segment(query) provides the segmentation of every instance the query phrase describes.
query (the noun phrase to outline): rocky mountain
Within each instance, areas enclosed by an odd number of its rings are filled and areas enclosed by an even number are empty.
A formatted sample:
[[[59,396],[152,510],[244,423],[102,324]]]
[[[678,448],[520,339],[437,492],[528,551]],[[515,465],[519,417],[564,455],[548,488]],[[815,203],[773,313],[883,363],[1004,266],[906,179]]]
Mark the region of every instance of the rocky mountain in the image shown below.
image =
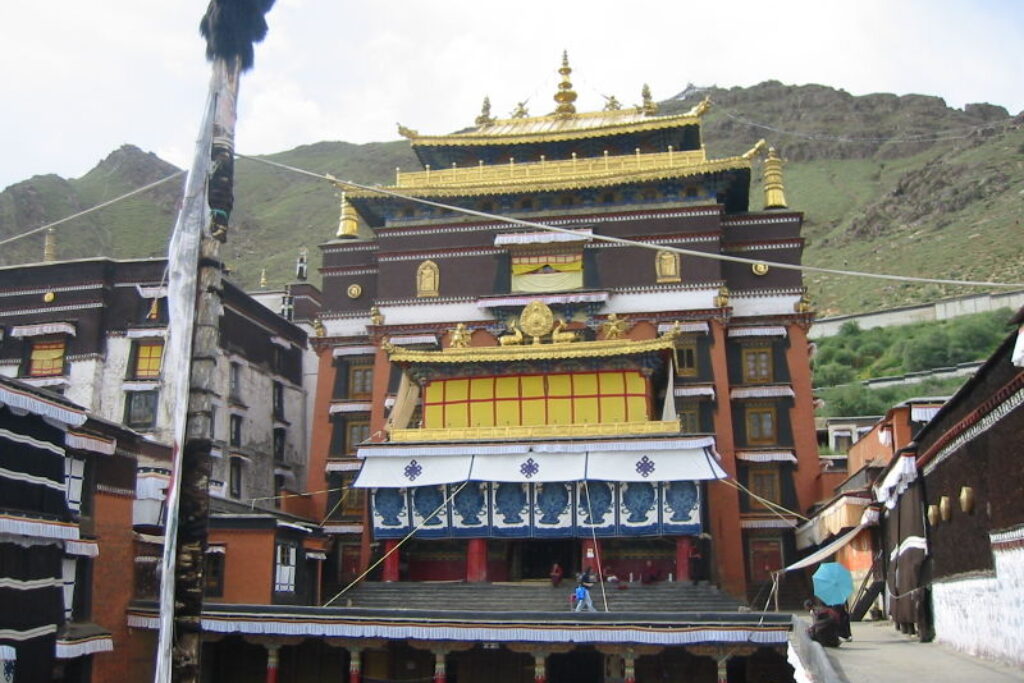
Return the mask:
[[[1024,196],[1024,114],[1012,119],[1003,107],[975,103],[960,110],[947,107],[939,97],[880,94],[856,96],[822,85],[791,86],[772,81],[747,88],[689,87],[660,105],[662,113],[685,111],[707,95],[715,105],[705,117],[703,139],[712,158],[741,153],[762,137],[779,148],[786,162],[785,185],[790,207],[805,212],[806,264],[836,268],[948,278],[1024,282],[1024,242],[1021,238],[1021,201]],[[296,251],[308,247],[314,268],[318,263],[317,245],[333,237],[338,221],[337,193],[314,179],[242,159],[236,165],[236,201],[232,231],[222,253],[241,285],[254,288],[265,268],[271,287],[290,281]],[[153,155],[126,144],[80,179],[38,176],[9,187],[0,194],[0,239],[64,217],[171,174],[176,168]],[[61,225],[57,250],[60,258],[106,255],[122,258],[164,255],[182,183],[176,180],[86,217]],[[266,157],[274,161],[367,184],[392,182],[395,168],[413,169],[418,166],[406,141],[357,145],[341,142],[320,142]],[[823,313],[853,312],[975,292],[976,288],[901,283],[807,274],[811,296]],[[42,235],[7,244],[0,253],[0,265],[38,260],[42,252]],[[755,188],[752,208],[758,208],[760,194]]]

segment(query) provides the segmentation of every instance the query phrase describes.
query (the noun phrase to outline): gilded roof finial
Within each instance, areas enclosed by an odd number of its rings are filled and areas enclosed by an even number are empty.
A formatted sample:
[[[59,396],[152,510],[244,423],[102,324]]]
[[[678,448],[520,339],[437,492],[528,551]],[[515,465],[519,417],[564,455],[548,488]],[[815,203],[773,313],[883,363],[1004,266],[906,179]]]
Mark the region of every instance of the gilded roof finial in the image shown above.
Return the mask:
[[[558,86],[559,90],[554,96],[554,99],[558,104],[555,111],[555,115],[560,118],[570,118],[576,115],[576,110],[574,103],[577,98],[577,94],[572,88],[572,84],[569,78],[572,71],[568,63],[567,51],[563,51],[562,65],[558,71],[561,75],[562,79]]]
[[[304,248],[300,250],[296,263],[296,280],[303,281],[307,280],[308,274],[308,250]]]
[[[650,115],[658,114],[658,105],[653,100],[649,85],[645,83],[642,88],[642,101],[641,110],[643,114]]]
[[[358,237],[358,216],[354,207],[347,200],[344,193],[341,194],[341,212],[338,231],[336,237],[344,239],[352,239]]]
[[[621,102],[613,95],[611,96],[602,95],[605,100],[605,105],[603,109],[605,111],[620,111],[622,108]]]
[[[261,271],[259,285],[260,289],[265,289],[268,283],[267,278],[266,270],[264,267]]]
[[[774,147],[769,147],[767,156],[763,162],[764,209],[782,209],[787,208],[783,184],[782,161]]]
[[[43,258],[44,262],[51,262],[56,261],[56,233],[55,228],[51,227],[46,230],[44,241],[44,253]]]
[[[526,105],[527,105],[528,100],[524,101],[518,102],[515,108],[511,113],[510,118],[516,119],[523,118],[527,118],[529,115]]]
[[[399,123],[398,122],[397,126],[399,134],[404,137],[408,139],[416,139],[419,135],[418,131],[406,127]]]
[[[491,105],[489,97],[484,97],[480,115],[476,117],[475,122],[477,126],[485,126],[493,124],[495,120],[491,114]]]

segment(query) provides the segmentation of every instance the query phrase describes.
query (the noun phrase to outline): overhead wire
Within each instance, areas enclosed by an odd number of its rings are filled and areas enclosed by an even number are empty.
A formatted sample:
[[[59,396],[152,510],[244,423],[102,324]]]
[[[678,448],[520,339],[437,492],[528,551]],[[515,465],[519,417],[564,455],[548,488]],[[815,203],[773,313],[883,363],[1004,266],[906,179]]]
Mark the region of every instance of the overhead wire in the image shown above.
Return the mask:
[[[779,262],[691,250],[655,242],[644,242],[601,234],[594,234],[589,237],[594,240],[659,251],[667,251],[693,257],[752,265],[763,264],[774,268],[834,275],[916,283],[1023,289],[1024,283],[1009,283],[988,281],[958,280],[845,270]],[[321,174],[262,158],[235,153],[237,157],[290,171],[342,186],[375,193],[458,213],[523,227],[572,235],[579,235],[575,230],[452,205],[406,194],[382,187],[367,185],[337,178],[328,174]]]
[[[180,170],[161,179],[114,198],[52,222],[0,240],[0,246],[54,227],[89,214],[154,188],[184,174],[185,170]]]

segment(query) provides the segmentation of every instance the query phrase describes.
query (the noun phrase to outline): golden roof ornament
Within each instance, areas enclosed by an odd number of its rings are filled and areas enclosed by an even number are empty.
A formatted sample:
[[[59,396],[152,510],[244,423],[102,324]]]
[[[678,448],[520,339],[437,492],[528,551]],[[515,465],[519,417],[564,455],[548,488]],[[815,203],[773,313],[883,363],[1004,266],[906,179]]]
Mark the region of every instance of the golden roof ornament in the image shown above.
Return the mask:
[[[605,100],[605,104],[602,111],[619,111],[622,109],[622,105],[620,101],[613,95],[609,96],[603,95],[602,96]]]
[[[385,317],[377,306],[373,305],[370,309],[370,316],[371,324],[377,326],[384,324]]]
[[[485,97],[482,104],[480,115],[476,117],[475,122],[476,126],[487,126],[493,124],[495,120],[491,113],[491,105],[489,97]]]
[[[322,337],[326,336],[326,329],[323,323],[319,317],[316,317],[312,322],[314,332],[314,336],[318,337]]]
[[[577,94],[574,90],[569,77],[572,71],[568,61],[567,51],[563,51],[562,65],[558,70],[562,77],[558,87],[558,92],[554,95],[554,99],[558,105],[555,111],[555,115],[559,118],[573,118],[576,114],[576,109],[574,103],[577,98]]]
[[[727,286],[723,285],[719,288],[718,293],[714,298],[714,304],[716,308],[725,308],[729,306],[729,300],[730,292]]]
[[[450,330],[449,337],[449,348],[465,348],[469,346],[471,333],[463,322],[459,322],[454,329]]]
[[[265,289],[268,283],[267,278],[266,270],[264,267],[261,271],[259,285],[260,289]]]
[[[785,209],[787,205],[784,193],[782,169],[782,161],[774,147],[769,147],[767,156],[763,164],[764,209]]]
[[[340,218],[338,231],[336,237],[343,239],[353,239],[358,237],[358,215],[354,207],[347,200],[344,193],[342,193],[340,203]]]
[[[414,139],[420,136],[419,135],[418,131],[406,127],[399,123],[398,122],[397,126],[399,134],[404,137],[408,139]]]
[[[510,118],[514,119],[527,118],[529,115],[527,107],[526,107],[528,100],[517,103],[515,109],[510,113]]]
[[[642,88],[642,104],[640,108],[643,114],[648,115],[654,115],[658,113],[658,105],[654,102],[649,85],[645,83]]]
[[[710,109],[711,105],[710,96],[705,96],[705,98],[692,108],[687,114],[691,116],[702,116]]]

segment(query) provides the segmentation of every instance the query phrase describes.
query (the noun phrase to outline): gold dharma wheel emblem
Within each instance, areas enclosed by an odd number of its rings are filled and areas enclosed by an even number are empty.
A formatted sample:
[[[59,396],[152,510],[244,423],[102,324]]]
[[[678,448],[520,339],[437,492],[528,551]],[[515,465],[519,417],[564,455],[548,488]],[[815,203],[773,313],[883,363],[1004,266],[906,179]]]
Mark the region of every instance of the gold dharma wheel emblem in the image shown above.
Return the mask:
[[[768,264],[762,262],[758,262],[751,265],[752,272],[756,275],[762,276],[768,273],[770,268],[769,268]]]
[[[520,317],[520,328],[527,334],[535,338],[543,337],[551,332],[554,322],[554,316],[550,308],[542,302],[538,301],[533,301],[524,308]]]
[[[358,298],[362,292],[362,287],[358,284],[350,284],[347,289],[347,294],[349,298],[354,299]]]
[[[46,303],[50,303],[54,301],[57,295],[51,291],[47,291],[43,296],[43,301]]]

